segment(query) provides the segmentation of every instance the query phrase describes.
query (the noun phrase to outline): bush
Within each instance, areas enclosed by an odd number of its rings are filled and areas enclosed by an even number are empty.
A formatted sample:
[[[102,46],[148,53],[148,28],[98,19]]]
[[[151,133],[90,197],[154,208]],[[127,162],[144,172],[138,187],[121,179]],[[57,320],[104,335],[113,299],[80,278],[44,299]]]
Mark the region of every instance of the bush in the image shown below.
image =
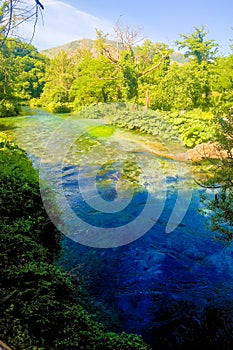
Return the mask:
[[[56,102],[50,102],[47,106],[48,111],[52,113],[67,113],[71,112],[72,109],[68,103]]]
[[[15,116],[15,115],[19,114],[20,109],[18,105],[15,102],[6,100],[1,100],[0,103],[0,118],[3,117]]]
[[[169,112],[149,110],[145,111],[143,107],[127,103],[100,104],[92,104],[87,108],[79,112],[80,117],[92,119],[106,118],[112,124],[118,127],[125,128],[131,130],[137,130],[141,132],[150,134],[165,142],[168,141],[182,142],[186,147],[191,148],[198,144],[216,140],[216,128],[214,124],[214,115],[210,112],[205,112],[199,109],[186,112],[185,111]]]
[[[36,98],[32,98],[29,103],[30,108],[34,108],[38,107],[36,108],[40,107],[38,108],[42,107],[42,102],[41,100]]]
[[[209,141],[214,142],[216,139],[216,129],[214,121],[214,115],[210,112],[204,112],[200,109],[196,109],[191,111],[185,112],[187,111],[177,112],[162,112],[162,115],[171,123],[172,127],[176,130],[185,146],[191,148],[198,144],[209,142]]]

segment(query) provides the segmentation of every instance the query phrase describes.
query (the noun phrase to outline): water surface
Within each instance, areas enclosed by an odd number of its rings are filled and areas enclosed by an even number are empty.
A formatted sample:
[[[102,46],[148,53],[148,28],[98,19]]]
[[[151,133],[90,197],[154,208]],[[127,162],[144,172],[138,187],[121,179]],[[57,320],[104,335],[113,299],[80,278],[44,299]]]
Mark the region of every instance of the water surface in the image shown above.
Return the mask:
[[[35,166],[39,169],[41,158],[47,180],[59,177],[61,188],[52,188],[55,194],[62,188],[67,202],[73,213],[82,220],[70,237],[64,237],[65,252],[60,261],[65,268],[76,273],[82,281],[86,292],[92,300],[93,312],[115,329],[139,333],[149,339],[165,326],[173,327],[174,323],[190,314],[191,309],[194,315],[200,315],[209,304],[219,305],[231,301],[233,296],[233,282],[232,244],[227,245],[222,241],[216,240],[205,224],[206,218],[197,210],[204,205],[200,202],[200,193],[207,191],[198,187],[193,180],[195,172],[190,162],[181,162],[167,158],[165,154],[183,152],[182,146],[162,143],[151,136],[143,135],[114,128],[110,130],[95,130],[100,121],[90,120],[82,121],[82,129],[75,118],[68,124],[64,124],[65,117],[48,114],[42,111],[34,115],[23,117],[1,119],[0,129],[15,139],[16,143],[27,151]],[[132,242],[125,245],[102,248],[87,246],[74,241],[79,241],[79,236],[88,234],[86,226],[81,223],[86,222],[94,227],[92,235],[100,228],[107,230],[113,228],[122,229],[138,217],[139,221],[149,194],[154,201],[159,214],[157,218],[152,217],[142,218],[142,224],[151,228],[135,241],[132,233]],[[119,191],[122,191],[122,201],[129,204],[117,211],[102,211],[92,207],[92,203],[97,203],[99,198],[110,207],[119,197]],[[63,207],[62,219],[69,228],[71,218]],[[60,152],[65,143],[67,151],[61,162]],[[168,233],[168,221],[175,229]],[[151,143],[155,152],[161,156],[155,156],[151,149]],[[93,193],[93,177],[97,191]],[[174,210],[178,198],[179,204],[174,215]],[[70,141],[76,132],[77,136],[74,142]],[[48,145],[53,144],[53,149],[48,152]],[[50,141],[55,135],[56,139],[54,143]],[[80,190],[80,175],[82,180]]]

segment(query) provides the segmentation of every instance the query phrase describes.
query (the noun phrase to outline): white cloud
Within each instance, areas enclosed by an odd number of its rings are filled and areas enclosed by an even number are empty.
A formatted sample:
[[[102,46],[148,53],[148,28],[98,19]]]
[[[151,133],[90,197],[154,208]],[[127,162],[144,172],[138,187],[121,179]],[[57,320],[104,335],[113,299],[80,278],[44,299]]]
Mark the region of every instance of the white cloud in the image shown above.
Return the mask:
[[[113,23],[105,19],[99,18],[89,13],[84,12],[62,1],[47,0],[45,4],[45,9],[43,12],[44,26],[41,19],[37,22],[36,32],[32,44],[36,46],[40,50],[64,44],[71,41],[86,38],[95,39],[95,28],[100,29],[110,34],[114,25]],[[21,36],[28,40],[31,38],[33,30],[33,22],[29,22],[22,25],[19,32]]]

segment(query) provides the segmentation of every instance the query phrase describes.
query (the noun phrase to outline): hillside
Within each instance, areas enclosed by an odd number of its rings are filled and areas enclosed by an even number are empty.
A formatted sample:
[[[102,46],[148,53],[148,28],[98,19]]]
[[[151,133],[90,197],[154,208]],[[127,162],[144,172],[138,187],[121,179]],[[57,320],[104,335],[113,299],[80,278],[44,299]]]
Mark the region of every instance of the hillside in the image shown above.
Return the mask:
[[[40,52],[50,58],[52,58],[56,56],[59,52],[64,51],[70,54],[71,55],[78,49],[85,49],[89,50],[94,53],[95,53],[95,40],[87,39],[80,39],[82,40],[77,40],[67,43],[63,45],[52,48],[45,50],[44,50]],[[116,43],[115,41],[107,40],[108,45],[109,45],[114,48],[115,46],[116,48]]]
[[[87,49],[94,53],[95,53],[95,49],[94,44],[95,46],[95,41],[90,39],[80,39],[82,40],[77,40],[67,43],[63,45],[48,49],[41,51],[41,53],[50,58],[52,58],[56,56],[59,52],[64,51],[70,54],[71,55],[73,55],[76,50],[79,49]],[[171,60],[180,64],[183,64],[186,60],[183,54],[179,52],[174,52],[171,56]],[[107,42],[110,46],[115,47],[116,47],[116,42],[114,41],[108,40]]]
[[[78,49],[83,49],[85,48],[92,51],[93,49],[94,51],[94,40],[88,39],[80,39],[82,40],[77,40],[67,43],[63,45],[48,49],[42,51],[40,52],[50,58],[52,58],[56,56],[59,52],[63,51],[71,53],[71,54]]]

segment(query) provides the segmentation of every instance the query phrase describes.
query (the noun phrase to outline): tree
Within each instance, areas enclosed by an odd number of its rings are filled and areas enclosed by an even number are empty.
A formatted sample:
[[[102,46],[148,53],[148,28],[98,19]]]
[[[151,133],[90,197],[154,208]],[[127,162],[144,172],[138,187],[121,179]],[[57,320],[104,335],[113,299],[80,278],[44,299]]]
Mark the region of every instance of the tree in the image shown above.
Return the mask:
[[[120,57],[120,48],[127,51],[133,51],[134,48],[138,42],[142,41],[141,33],[141,29],[140,27],[136,28],[130,28],[127,24],[126,26],[122,26],[120,22],[120,17],[119,17],[114,28],[116,41],[117,45],[117,52],[118,60]]]
[[[204,30],[204,25],[200,28],[195,27],[195,31],[189,35],[185,35],[183,34],[179,35],[184,39],[176,41],[176,45],[177,44],[179,49],[186,49],[185,56],[195,60],[199,65],[203,62],[212,62],[214,58],[215,58],[218,51],[218,44],[213,40],[206,40],[205,38],[208,33]]]
[[[94,49],[96,50],[79,49],[71,55],[64,52],[52,59],[46,71],[46,82],[43,93],[39,102],[44,106],[49,108],[52,112],[64,112],[71,108],[78,110],[85,106],[95,103],[103,102],[104,103],[122,101],[129,101],[133,103],[144,103],[146,94],[149,95],[150,90],[147,86],[155,84],[154,76],[158,80],[160,75],[164,74],[169,66],[171,50],[164,44],[147,42],[141,47],[134,47],[138,33],[126,27],[125,31],[118,26],[117,33],[120,42],[111,42],[107,40],[108,35],[98,29]]]
[[[218,127],[217,138],[217,150],[220,158],[215,162],[211,161],[212,167],[211,174],[206,175],[207,179],[205,185],[217,189],[213,200],[206,200],[207,204],[207,209],[211,209],[211,222],[210,226],[212,230],[222,234],[227,240],[232,241],[233,239],[233,180],[233,98],[233,55],[229,55],[231,56],[218,58],[215,63],[211,76],[210,85],[212,93],[211,100],[213,112],[215,116],[215,122]]]
[[[1,49],[0,51],[0,117],[15,115],[18,113],[18,104],[16,100],[15,102],[14,95],[14,87],[12,83],[14,82],[15,78],[14,71],[13,58],[6,55],[6,50],[2,51]]]
[[[5,0],[0,7],[0,46],[4,43],[7,37],[14,34],[15,30],[24,22],[30,20],[34,17],[34,28],[32,34],[32,38],[34,35],[35,29],[38,19],[40,12],[45,8],[39,0],[30,0],[30,6],[23,1],[19,0]]]
[[[19,98],[27,99],[31,97],[38,97],[41,92],[43,83],[40,71],[43,72],[43,58],[40,65],[32,56],[25,59],[26,54],[21,54],[28,50],[13,39],[9,39],[9,36],[13,36],[16,30],[23,22],[34,18],[34,28],[32,34],[33,37],[36,25],[40,11],[44,9],[42,3],[38,0],[30,0],[30,5],[20,0],[6,0],[1,2],[0,9],[0,74],[1,78],[0,87],[0,117],[17,115],[19,112],[18,102]],[[29,77],[29,71],[31,72],[31,76]],[[23,69],[25,73],[21,73]],[[29,60],[31,61],[29,66]]]
[[[157,108],[164,110],[191,110],[197,108],[205,108],[208,103],[209,89],[208,72],[203,65],[199,65],[194,61],[190,62],[187,62],[183,65],[178,65],[177,63],[173,63],[169,68],[164,76],[159,79],[157,84],[151,94],[151,106],[156,109]]]
[[[194,71],[189,73],[197,78],[198,83],[196,87],[199,89],[199,94],[197,90],[198,97],[193,100],[194,104],[189,106],[192,108],[196,108],[199,107],[203,109],[207,109],[211,107],[211,102],[212,92],[210,82],[214,69],[214,64],[216,60],[216,56],[218,51],[218,44],[213,40],[207,40],[205,36],[209,33],[205,31],[203,26],[200,28],[195,27],[195,31],[191,35],[186,35],[182,34],[181,36],[184,40],[179,40],[176,42],[179,49],[186,49],[185,53],[185,57],[189,58],[189,62],[184,64],[184,66],[188,67],[192,65]],[[190,79],[188,74],[187,76],[187,81]],[[195,84],[191,86],[195,88]],[[187,93],[190,94],[188,90],[187,89]]]
[[[32,98],[39,98],[43,90],[44,82],[45,69],[47,61],[46,57],[39,53],[35,47],[31,44],[23,43],[18,40],[9,40],[8,44],[9,50],[12,54],[14,58],[15,83],[14,85],[16,99],[23,101],[28,101]]]
[[[211,221],[210,228],[214,231],[221,235],[229,241],[233,241],[233,105],[228,110],[226,109],[224,114],[222,108],[216,113],[219,127],[218,132],[218,147],[219,157],[218,161],[212,164],[213,169],[209,177],[207,173],[207,179],[205,185],[214,189],[215,187],[216,191],[213,201],[205,199],[207,205],[207,209],[211,210]]]
[[[170,67],[170,56],[172,52],[166,44],[160,43],[154,43],[147,39],[142,45],[136,47],[135,52],[135,57],[137,64],[137,71],[142,72],[138,80],[138,100],[141,105],[145,103],[147,107],[152,106],[154,98],[155,93],[160,83],[164,78],[168,72]]]
[[[78,62],[76,67],[75,74],[75,80],[74,80],[69,94],[71,100],[74,104],[74,108],[78,110],[83,106],[101,102],[105,103],[110,102],[116,101],[119,96],[119,87],[118,85],[119,79],[117,71],[117,67],[114,65],[103,55],[99,57],[92,57],[90,51],[82,60]]]
[[[35,98],[40,97],[44,83],[44,75],[46,59],[43,55],[39,54],[36,48],[29,44],[23,43],[16,39],[11,39],[7,38],[0,50],[0,113],[0,117],[17,115],[19,111],[19,105],[21,101],[27,101],[34,97]]]
[[[48,107],[51,112],[68,112],[70,108],[69,105],[69,92],[71,88],[74,78],[74,66],[75,62],[71,60],[66,52],[63,51],[51,60],[47,66],[45,77],[46,82],[44,88],[41,98],[39,102],[43,105]]]
[[[233,55],[226,57],[221,57],[217,59],[211,74],[210,79],[210,85],[212,93],[211,96],[211,103],[215,111],[220,111],[220,108],[225,114],[233,104]]]
[[[141,40],[140,35],[140,29],[130,29],[128,26],[122,27],[118,21],[115,28],[116,38],[116,45],[111,45],[107,40],[107,35],[100,31],[97,31],[97,42],[96,47],[101,55],[106,57],[111,63],[115,67],[116,77],[118,77],[118,88],[120,99],[126,101],[130,101],[134,103],[144,102],[146,94],[148,95],[148,84],[142,82],[146,81],[146,76],[152,76],[154,72],[160,69],[163,69],[169,65],[170,61],[169,57],[172,52],[165,44],[157,43],[154,44],[148,40],[141,46],[135,47],[136,43]]]

